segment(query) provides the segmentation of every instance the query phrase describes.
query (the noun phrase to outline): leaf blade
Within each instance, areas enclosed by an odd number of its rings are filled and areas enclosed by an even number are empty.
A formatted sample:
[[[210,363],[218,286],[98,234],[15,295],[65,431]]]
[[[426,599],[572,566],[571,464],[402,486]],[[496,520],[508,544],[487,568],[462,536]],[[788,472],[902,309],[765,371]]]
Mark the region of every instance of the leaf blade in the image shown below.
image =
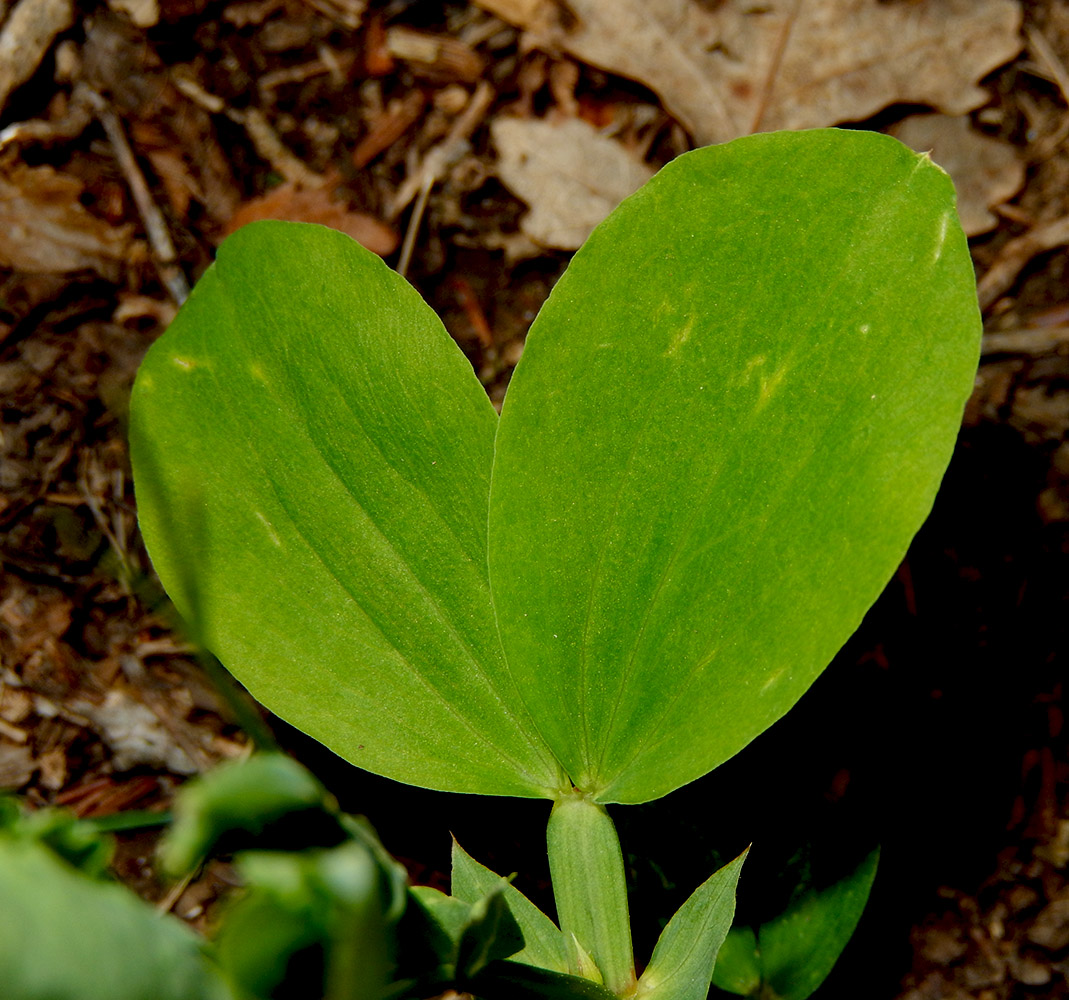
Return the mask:
[[[734,914],[736,885],[746,856],[745,852],[700,885],[671,919],[659,938],[650,962],[639,982],[639,995],[649,997],[653,1000],[703,1000],[708,994],[717,956],[730,928]]]
[[[568,973],[568,963],[562,935],[556,924],[523,894],[503,877],[496,874],[470,857],[454,838],[452,852],[451,894],[469,904],[475,904],[479,899],[503,886],[504,897],[524,936],[524,948],[512,957],[512,961],[562,973]]]
[[[206,643],[261,701],[356,764],[394,778],[448,790],[543,796],[556,781],[556,766],[515,696],[497,636],[485,569],[485,517],[496,415],[465,359],[413,289],[355,242],[321,227],[259,222],[232,235],[174,323],[145,359],[133,395],[131,438],[143,532],[161,578],[175,602]]]
[[[954,213],[952,185],[940,169],[885,136],[820,130],[757,136],[685,154],[617,210],[577,255],[538,316],[504,403],[497,436],[490,504],[490,576],[500,631],[513,674],[539,729],[575,784],[604,803],[654,799],[714,768],[789,709],[856,626],[889,577],[928,510],[949,456],[978,358],[979,324],[971,265]]]

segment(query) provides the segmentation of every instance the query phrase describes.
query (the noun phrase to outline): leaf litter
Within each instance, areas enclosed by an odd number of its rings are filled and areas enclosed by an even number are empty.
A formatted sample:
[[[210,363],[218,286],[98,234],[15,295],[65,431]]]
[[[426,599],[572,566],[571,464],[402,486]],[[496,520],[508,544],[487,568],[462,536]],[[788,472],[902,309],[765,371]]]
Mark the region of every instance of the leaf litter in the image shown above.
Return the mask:
[[[975,667],[1000,635],[1015,664],[1028,665],[1036,679],[1012,696],[1006,688],[1029,671],[992,676],[998,711],[1016,702],[1032,721],[1017,742],[999,750],[1013,789],[1010,816],[999,814],[994,829],[1009,848],[940,895],[910,895],[908,872],[898,879],[916,948],[911,972],[892,963],[882,967],[880,988],[915,1000],[981,994],[994,999],[1065,995],[1066,946],[1058,935],[1069,880],[1069,749],[1059,715],[1065,693],[1050,665],[1062,663],[1066,533],[1069,530],[1069,11],[1053,0],[490,0],[408,5],[363,0],[252,0],[208,7],[187,0],[115,1],[90,16],[76,9],[72,31],[57,0],[0,4],[0,81],[16,80],[0,100],[0,778],[34,805],[65,803],[83,815],[165,806],[191,763],[196,769],[242,752],[242,738],[204,681],[185,642],[175,637],[155,590],[134,522],[121,432],[125,394],[138,358],[175,312],[123,165],[86,87],[118,118],[176,251],[176,264],[194,280],[205,268],[222,236],[249,214],[328,219],[340,227],[364,217],[396,264],[398,236],[410,236],[410,270],[499,402],[522,345],[522,335],[567,256],[552,248],[580,218],[584,230],[606,213],[635,179],[692,145],[764,128],[860,123],[894,126],[916,147],[931,148],[961,187],[969,227],[996,227],[974,243],[989,332],[963,446],[986,457],[992,436],[1017,442],[1034,457],[1018,476],[1002,452],[991,452],[987,479],[951,513],[983,535],[992,555],[984,570],[971,563],[961,540],[933,548],[951,551],[950,583],[924,575],[922,550],[902,571],[918,576],[915,613],[905,584],[901,635],[953,627],[952,611],[932,622],[930,606],[940,591],[968,604],[980,586],[1009,596],[975,598],[986,621],[960,623],[966,650],[959,680],[938,681],[944,660],[925,661],[912,686],[906,664],[925,654],[923,642],[888,654],[889,639],[867,632],[849,672],[908,704],[966,705],[969,717],[957,729],[938,714],[915,725],[915,782],[888,821],[888,839],[909,846],[897,826],[928,824],[925,854],[968,853],[980,825],[957,836],[911,802],[960,802],[962,817],[999,799],[994,757],[1006,718],[978,729]],[[940,757],[930,746],[952,732],[954,760],[969,747],[971,766],[938,785]],[[119,867],[149,895],[160,894],[127,853]],[[1025,509],[990,508],[1014,483],[1025,493]],[[389,809],[377,809],[387,844],[406,834]],[[840,763],[855,785],[865,780],[864,762]],[[984,792],[953,798],[974,773]],[[26,11],[59,11],[24,29]],[[545,135],[566,136],[558,161]]]

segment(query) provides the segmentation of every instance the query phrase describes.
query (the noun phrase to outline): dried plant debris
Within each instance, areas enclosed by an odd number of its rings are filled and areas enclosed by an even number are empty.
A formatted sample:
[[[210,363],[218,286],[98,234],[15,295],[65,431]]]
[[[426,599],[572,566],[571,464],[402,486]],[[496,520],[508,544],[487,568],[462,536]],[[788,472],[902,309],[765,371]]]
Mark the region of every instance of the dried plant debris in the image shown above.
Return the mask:
[[[499,156],[498,173],[505,184],[531,208],[521,221],[521,229],[533,242],[548,248],[576,250],[615,206],[652,176],[653,170],[617,141],[607,137],[583,119],[531,120],[498,117],[491,123],[491,133]]]
[[[482,7],[529,30],[534,44],[566,51],[585,62],[641,82],[654,91],[700,145],[724,141],[755,131],[823,126],[866,119],[892,103],[925,103],[950,114],[961,114],[982,104],[988,96],[975,82],[1019,52],[1021,9],[1016,0],[945,0],[939,3],[882,3],[877,0],[775,0],[759,4],[738,0],[711,4],[690,0],[570,0],[566,6],[553,0],[477,0]]]
[[[57,35],[71,27],[74,22],[74,6],[71,0],[19,0],[0,28],[0,113],[15,89],[30,79],[52,44]],[[0,6],[0,20],[4,8]]]
[[[130,225],[116,226],[90,213],[80,201],[85,187],[79,179],[46,166],[32,167],[18,162],[0,169],[0,266],[30,273],[68,273],[90,270],[115,281],[122,272],[121,264],[130,256],[132,229]]]
[[[991,231],[997,224],[998,218],[991,210],[1014,196],[1024,183],[1025,166],[1011,145],[1003,141],[986,136],[973,128],[968,116],[932,115],[912,115],[888,130],[908,146],[920,152],[930,152],[933,160],[947,171],[955,182],[959,216],[966,234],[972,236]]]
[[[343,201],[334,199],[326,188],[303,189],[297,185],[287,182],[262,195],[245,202],[232,217],[227,226],[227,232],[231,232],[251,222],[262,219],[275,219],[318,223],[345,233],[373,252],[383,257],[393,253],[398,247],[398,236],[392,228],[369,214],[349,208]]]

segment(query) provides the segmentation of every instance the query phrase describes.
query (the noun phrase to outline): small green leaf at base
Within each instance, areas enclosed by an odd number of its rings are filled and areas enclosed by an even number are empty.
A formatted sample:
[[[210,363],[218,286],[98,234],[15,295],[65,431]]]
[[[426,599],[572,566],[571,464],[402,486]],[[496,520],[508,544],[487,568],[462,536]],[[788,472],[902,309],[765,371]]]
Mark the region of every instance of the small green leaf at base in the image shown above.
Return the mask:
[[[746,856],[746,852],[718,871],[697,889],[671,919],[658,940],[650,963],[639,981],[637,995],[645,1000],[703,1000],[707,997],[717,955],[727,935],[734,915],[736,885]]]
[[[562,934],[553,921],[504,878],[472,859],[454,839],[452,851],[451,890],[453,897],[472,904],[490,892],[503,885],[504,898],[523,935],[525,943],[524,949],[512,957],[513,961],[561,973],[568,972],[568,964]]]
[[[332,846],[344,839],[344,832],[333,814],[335,810],[326,790],[303,766],[281,753],[262,753],[245,760],[227,763],[184,786],[175,804],[175,822],[165,838],[162,854],[164,870],[177,877],[195,868],[222,839],[227,853],[254,845],[258,849],[316,846]]]
[[[714,984],[727,992],[776,1000],[806,1000],[826,978],[852,935],[866,903],[877,869],[879,850],[875,849],[849,874],[825,888],[806,887],[784,912],[760,926],[756,933],[749,927],[732,928],[713,975]]]
[[[500,887],[472,905],[468,922],[460,938],[457,961],[457,976],[463,980],[477,975],[492,962],[507,958],[522,950],[524,942],[523,935],[506,902]]]

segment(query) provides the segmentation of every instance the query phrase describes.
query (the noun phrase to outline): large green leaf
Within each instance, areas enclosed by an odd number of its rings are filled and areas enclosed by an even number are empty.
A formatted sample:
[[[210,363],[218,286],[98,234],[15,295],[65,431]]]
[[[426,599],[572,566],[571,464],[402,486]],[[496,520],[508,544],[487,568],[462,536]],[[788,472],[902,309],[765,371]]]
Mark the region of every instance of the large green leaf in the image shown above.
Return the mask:
[[[979,322],[967,245],[956,219],[952,185],[942,170],[890,138],[869,133],[823,130],[753,136],[681,156],[617,209],[577,254],[537,318],[504,403],[496,444],[489,512],[489,577],[506,654],[526,707],[573,782],[603,803],[654,799],[716,767],[789,709],[845,641],[888,579],[928,511],[949,457],[978,358]]]
[[[972,380],[980,333],[971,270],[948,179],[938,168],[886,136],[829,130],[756,136],[681,156],[614,213],[579,252],[537,319],[498,424],[472,371],[430,311],[402,280],[344,236],[311,227],[264,223],[235,233],[142,368],[132,402],[132,447],[143,531],[164,585],[201,638],[263,702],[358,765],[398,779],[449,790],[555,797],[571,782],[600,802],[638,802],[664,794],[724,761],[791,706],[861,620],[931,505]]]
[[[431,311],[406,282],[348,237],[319,227],[262,223],[231,236],[167,333],[149,350],[132,398],[131,442],[142,530],[161,580],[198,635],[262,702],[361,767],[404,781],[450,790],[537,796],[559,786],[558,768],[528,719],[503,661],[487,582],[486,520],[496,415],[468,363]]]

